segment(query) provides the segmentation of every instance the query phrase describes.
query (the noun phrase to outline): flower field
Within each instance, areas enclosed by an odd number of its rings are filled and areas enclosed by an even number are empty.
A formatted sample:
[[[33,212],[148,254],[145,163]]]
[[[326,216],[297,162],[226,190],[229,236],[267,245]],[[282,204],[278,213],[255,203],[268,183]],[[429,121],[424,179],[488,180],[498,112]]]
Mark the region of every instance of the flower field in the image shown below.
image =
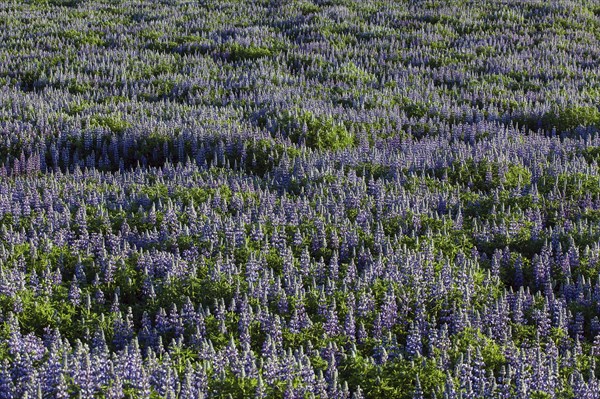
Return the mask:
[[[600,2],[590,0],[0,0],[0,399],[127,399],[274,398],[297,399],[478,399],[483,398],[600,399],[600,198]]]

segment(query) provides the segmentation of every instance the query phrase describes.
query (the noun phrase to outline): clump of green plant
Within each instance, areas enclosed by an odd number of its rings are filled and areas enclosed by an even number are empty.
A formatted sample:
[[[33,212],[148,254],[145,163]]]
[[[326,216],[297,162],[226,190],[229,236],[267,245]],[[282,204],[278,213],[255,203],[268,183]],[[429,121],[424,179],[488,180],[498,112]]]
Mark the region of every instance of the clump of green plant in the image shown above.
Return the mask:
[[[297,9],[304,15],[320,12],[320,7],[317,5],[309,1],[303,1],[298,4],[297,5]]]
[[[72,40],[75,44],[80,45],[104,46],[105,41],[100,33],[92,31],[80,31],[73,29],[68,29],[61,33],[60,36],[68,40]]]
[[[375,77],[370,73],[361,68],[352,62],[349,62],[334,72],[331,77],[338,80],[348,83],[365,82],[375,81]]]
[[[505,188],[514,188],[524,184],[529,184],[531,180],[532,175],[530,170],[526,167],[518,165],[510,164],[506,173],[503,177],[504,177],[503,184]]]
[[[429,107],[426,103],[419,101],[412,100],[405,96],[397,96],[393,99],[393,103],[401,107],[408,117],[417,118],[421,118],[429,114]]]
[[[307,110],[300,110],[298,111],[285,111],[279,121],[278,121],[282,128],[287,131],[289,136],[293,142],[298,143],[303,142],[308,148],[336,150],[350,147],[354,145],[354,137],[343,124],[337,122],[332,117],[318,116]]]
[[[245,167],[259,175],[262,175],[270,171],[279,164],[284,154],[290,159],[297,158],[300,154],[300,150],[294,147],[289,146],[285,146],[269,139],[262,139],[246,144],[247,159]]]
[[[86,101],[74,101],[68,105],[66,112],[70,115],[75,115],[93,106],[92,102]]]
[[[116,115],[108,115],[106,116],[94,115],[90,121],[90,127],[104,127],[109,129],[115,133],[121,133],[123,132],[132,125],[120,117]]]
[[[254,45],[247,46],[243,46],[237,43],[234,43],[228,47],[229,55],[229,60],[233,61],[246,60],[253,60],[258,59],[263,57],[267,57],[272,55],[271,49],[266,47]]]
[[[597,107],[573,105],[555,110],[545,115],[544,120],[544,125],[550,129],[554,126],[559,131],[566,131],[574,129],[580,126],[600,126],[600,112]]]
[[[75,80],[71,81],[68,86],[68,91],[72,94],[82,94],[87,92],[91,90],[92,88],[91,84],[90,84],[86,82],[79,82]]]
[[[42,73],[40,69],[30,69],[22,72],[20,77],[21,89],[25,91],[33,91],[39,84],[40,79]]]

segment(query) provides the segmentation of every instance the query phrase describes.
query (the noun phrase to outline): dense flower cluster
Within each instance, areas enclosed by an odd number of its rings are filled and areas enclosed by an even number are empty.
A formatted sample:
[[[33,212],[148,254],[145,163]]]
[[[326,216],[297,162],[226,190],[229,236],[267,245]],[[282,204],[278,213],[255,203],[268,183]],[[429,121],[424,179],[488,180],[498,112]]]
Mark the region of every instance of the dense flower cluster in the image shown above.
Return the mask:
[[[32,0],[0,2],[0,398],[243,398],[600,398],[600,171],[600,6],[594,1],[249,0]]]

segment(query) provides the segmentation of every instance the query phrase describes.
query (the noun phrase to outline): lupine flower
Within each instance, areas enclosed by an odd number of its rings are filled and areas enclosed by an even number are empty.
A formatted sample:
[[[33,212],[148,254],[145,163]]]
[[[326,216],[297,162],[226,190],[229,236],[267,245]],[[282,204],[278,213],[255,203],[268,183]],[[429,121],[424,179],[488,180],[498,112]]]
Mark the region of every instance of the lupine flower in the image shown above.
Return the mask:
[[[399,391],[415,397],[520,397],[571,392],[578,397],[597,397],[594,356],[599,352],[600,281],[594,275],[600,255],[596,214],[600,208],[598,160],[600,114],[597,109],[598,47],[593,36],[597,5],[479,0],[457,8],[446,3],[373,6],[372,2],[274,4],[267,2],[154,2],[134,0],[126,5],[55,0],[4,5],[3,44],[0,50],[0,312],[6,340],[0,370],[0,397],[204,397],[266,396],[359,398],[381,394],[387,380]],[[445,383],[426,374],[433,369],[446,375]],[[397,378],[398,369],[415,376],[412,381]]]

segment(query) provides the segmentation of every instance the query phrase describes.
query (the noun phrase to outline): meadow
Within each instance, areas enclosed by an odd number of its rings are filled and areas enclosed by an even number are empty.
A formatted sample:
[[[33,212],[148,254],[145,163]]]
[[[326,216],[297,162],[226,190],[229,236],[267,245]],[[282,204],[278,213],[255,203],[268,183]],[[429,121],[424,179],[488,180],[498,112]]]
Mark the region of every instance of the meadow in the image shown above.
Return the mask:
[[[600,21],[598,0],[23,0],[0,1],[0,399],[127,399],[274,398],[297,399],[474,399],[479,398],[600,399]]]

